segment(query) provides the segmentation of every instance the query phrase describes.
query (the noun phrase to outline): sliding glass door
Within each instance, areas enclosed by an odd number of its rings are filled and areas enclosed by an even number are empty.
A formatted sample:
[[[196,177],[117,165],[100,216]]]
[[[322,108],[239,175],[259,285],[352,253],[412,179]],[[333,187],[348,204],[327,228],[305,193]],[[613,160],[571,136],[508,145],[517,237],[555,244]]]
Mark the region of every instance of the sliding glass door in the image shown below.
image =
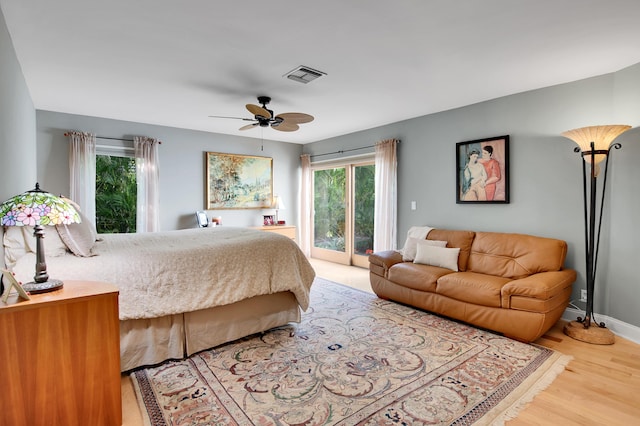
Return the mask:
[[[346,246],[346,236],[348,232],[347,211],[347,167],[330,167],[332,168],[314,169],[313,176],[313,214],[312,257],[318,258],[342,264],[350,264]]]
[[[354,176],[353,207],[352,211],[353,219],[353,249],[351,259],[351,264],[365,268],[368,268],[368,255],[373,252],[374,219],[375,203],[375,171],[374,164],[355,165],[353,169]]]
[[[368,267],[367,258],[373,247],[374,189],[374,166],[372,161],[365,162],[313,167],[313,214],[312,257],[349,265]]]

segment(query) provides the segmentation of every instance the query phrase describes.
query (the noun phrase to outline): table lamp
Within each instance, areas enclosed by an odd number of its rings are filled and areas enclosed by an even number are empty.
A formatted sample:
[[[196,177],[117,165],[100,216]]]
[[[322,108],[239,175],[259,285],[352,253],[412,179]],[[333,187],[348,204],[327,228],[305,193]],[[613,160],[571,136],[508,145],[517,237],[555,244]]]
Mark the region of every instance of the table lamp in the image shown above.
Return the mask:
[[[36,237],[36,264],[34,281],[22,285],[25,291],[33,294],[46,292],[55,290],[63,286],[63,282],[56,279],[50,279],[47,273],[43,240],[45,234],[43,226],[54,226],[60,224],[80,223],[80,216],[73,206],[62,198],[42,190],[37,182],[34,189],[13,197],[3,203],[0,207],[0,221],[3,226],[34,226],[34,237]]]
[[[274,200],[273,206],[276,212],[276,220],[275,224],[279,226],[280,223],[278,215],[278,211],[286,209],[281,197],[275,194],[273,202]]]

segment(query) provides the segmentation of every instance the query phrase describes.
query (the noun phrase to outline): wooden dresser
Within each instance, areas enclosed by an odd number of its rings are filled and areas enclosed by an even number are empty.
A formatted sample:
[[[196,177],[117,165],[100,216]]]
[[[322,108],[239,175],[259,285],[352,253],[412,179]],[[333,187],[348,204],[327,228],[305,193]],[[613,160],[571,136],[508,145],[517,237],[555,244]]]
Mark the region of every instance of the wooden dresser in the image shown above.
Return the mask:
[[[0,375],[0,425],[18,426],[57,425],[122,425],[122,416],[118,306],[118,289],[114,285],[99,282],[65,281],[63,289],[52,292],[32,295],[29,301],[18,300],[17,294],[11,295],[6,303],[0,302],[0,359],[2,363],[2,371]]]
[[[278,225],[273,225],[271,226],[266,226],[254,227],[253,229],[261,230],[267,232],[272,232],[287,236],[295,241],[296,239],[296,226]]]

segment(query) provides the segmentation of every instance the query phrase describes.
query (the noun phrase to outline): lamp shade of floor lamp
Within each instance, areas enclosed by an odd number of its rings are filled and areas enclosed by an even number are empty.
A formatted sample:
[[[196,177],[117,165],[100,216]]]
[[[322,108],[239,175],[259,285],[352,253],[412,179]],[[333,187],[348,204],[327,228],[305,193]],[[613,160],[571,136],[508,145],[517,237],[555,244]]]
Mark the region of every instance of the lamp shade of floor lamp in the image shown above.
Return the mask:
[[[31,293],[42,293],[52,291],[63,287],[63,282],[56,279],[50,279],[47,272],[43,239],[45,234],[43,226],[54,226],[60,224],[80,223],[80,216],[73,206],[62,198],[42,190],[36,182],[35,189],[19,194],[4,202],[0,207],[0,220],[3,226],[33,226],[36,239],[36,269],[34,281],[22,285],[25,291]]]
[[[561,134],[579,145],[573,150],[582,156],[584,211],[585,237],[585,257],[586,269],[585,274],[587,297],[584,318],[580,317],[564,326],[564,333],[575,339],[594,344],[613,344],[615,340],[612,331],[607,329],[604,323],[595,321],[593,311],[595,282],[599,249],[600,233],[601,228],[607,182],[607,175],[612,149],[621,149],[621,144],[612,142],[620,135],[632,127],[627,125],[605,125],[585,127],[564,132]],[[598,192],[601,198],[598,201]]]

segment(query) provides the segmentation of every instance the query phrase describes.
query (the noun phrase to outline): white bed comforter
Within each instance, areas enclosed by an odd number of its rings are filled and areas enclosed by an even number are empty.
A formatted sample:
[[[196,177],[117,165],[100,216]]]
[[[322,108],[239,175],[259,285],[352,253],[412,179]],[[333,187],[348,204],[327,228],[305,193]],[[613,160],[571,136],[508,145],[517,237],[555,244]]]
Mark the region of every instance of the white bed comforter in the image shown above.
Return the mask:
[[[115,284],[119,289],[119,316],[121,320],[158,317],[166,315],[194,311],[232,303],[254,296],[286,291],[292,291],[303,310],[308,309],[310,288],[316,273],[295,242],[281,235],[249,229],[248,228],[220,227],[137,234],[106,234],[94,245],[92,257],[79,257],[69,253],[62,256],[46,258],[48,275],[52,278],[64,280],[82,280],[103,281]],[[30,253],[19,259],[14,268],[17,278],[23,282],[32,281],[35,268],[35,255]]]

